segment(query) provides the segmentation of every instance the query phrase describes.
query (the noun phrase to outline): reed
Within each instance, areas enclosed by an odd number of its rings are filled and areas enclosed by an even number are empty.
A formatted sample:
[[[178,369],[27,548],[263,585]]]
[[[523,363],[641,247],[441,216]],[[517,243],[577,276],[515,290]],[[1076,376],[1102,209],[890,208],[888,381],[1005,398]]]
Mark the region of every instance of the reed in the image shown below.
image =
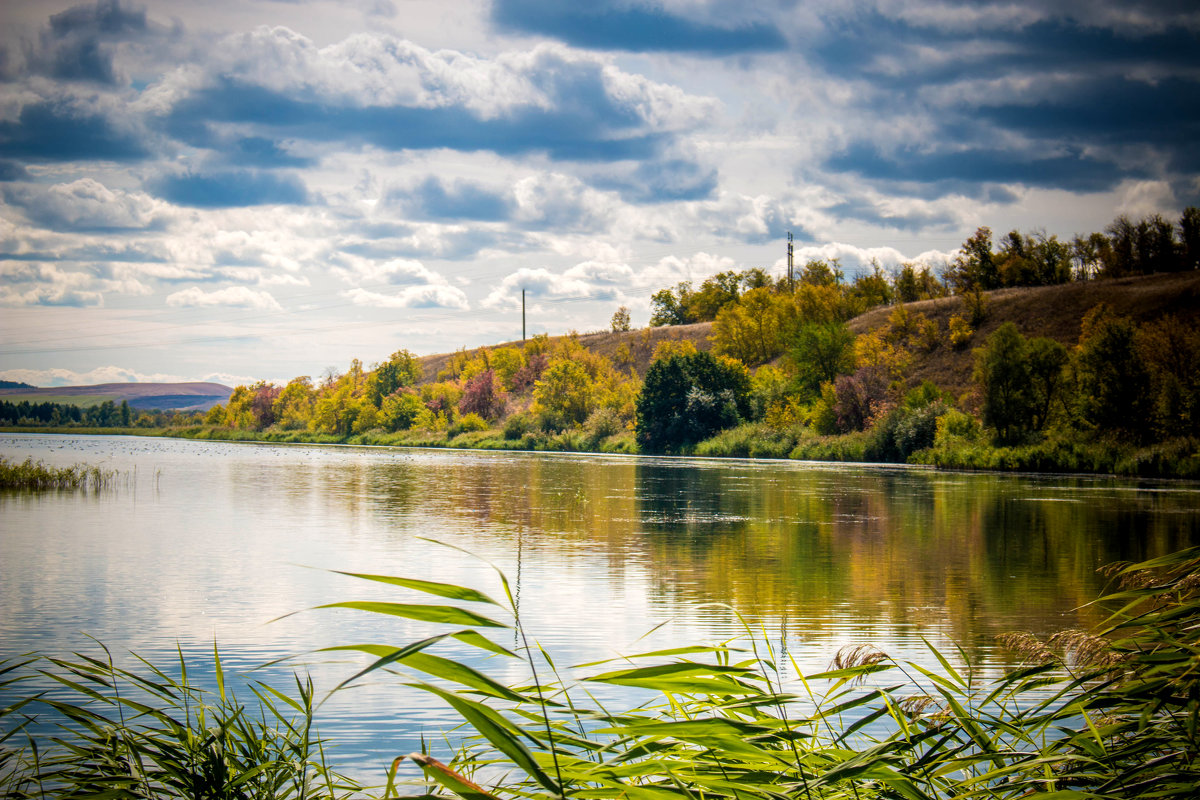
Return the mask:
[[[371,662],[334,691],[372,674],[388,675],[451,706],[470,730],[456,754],[443,762],[425,751],[395,758],[376,796],[468,799],[553,798],[656,800],[832,800],[836,798],[1192,798],[1200,777],[1200,548],[1151,561],[1114,567],[1112,589],[1097,601],[1110,615],[1097,630],[1064,632],[1045,641],[1022,635],[1007,642],[1030,662],[998,678],[985,679],[960,650],[951,657],[930,646],[930,665],[897,660],[870,646],[841,651],[823,674],[805,676],[752,624],[734,641],[644,653],[562,671],[526,634],[506,579],[499,573],[503,600],[466,587],[415,579],[359,574],[352,577],[393,587],[396,601],[344,601],[321,606],[427,622],[430,636],[401,644],[347,644],[331,649],[366,653]],[[337,797],[367,789],[339,778],[326,765],[311,726],[312,687],[298,680],[295,698],[260,684],[253,691],[264,709],[257,718],[220,688],[213,698],[148,667],[148,678],[112,668],[111,661],[77,656],[73,661],[44,660],[5,665],[0,688],[17,689],[18,700],[0,706],[0,720],[6,723],[0,766],[6,797]],[[505,686],[463,662],[437,653],[452,640],[495,658],[523,661],[529,679]],[[52,750],[11,745],[38,703],[67,718]],[[19,694],[30,669],[53,678],[79,697],[79,704]],[[605,685],[641,689],[648,700],[628,709],[607,709],[594,690]],[[119,695],[122,686],[134,687],[159,705]]]
[[[117,471],[83,464],[61,467],[49,466],[40,461],[36,462],[29,458],[19,463],[0,456],[0,489],[39,490],[69,489],[98,490],[110,488],[117,477]]]

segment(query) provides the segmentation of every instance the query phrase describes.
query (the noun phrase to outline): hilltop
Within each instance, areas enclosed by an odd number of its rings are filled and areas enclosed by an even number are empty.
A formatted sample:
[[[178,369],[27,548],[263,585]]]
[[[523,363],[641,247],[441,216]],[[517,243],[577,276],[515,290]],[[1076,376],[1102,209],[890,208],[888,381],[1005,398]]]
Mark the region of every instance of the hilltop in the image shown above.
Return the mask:
[[[974,359],[971,351],[1004,323],[1012,320],[1026,337],[1040,336],[1054,339],[1069,348],[1078,343],[1083,316],[1101,302],[1140,323],[1172,313],[1195,325],[1200,325],[1200,272],[1190,271],[1065,283],[1051,286],[997,289],[986,293],[986,316],[973,335],[970,347],[954,351],[945,341],[950,315],[964,312],[964,302],[957,296],[906,303],[909,312],[920,313],[937,322],[944,341],[930,352],[915,352],[909,372],[913,385],[928,379],[957,396],[971,388]],[[711,350],[712,322],[665,326],[618,332],[595,332],[578,335],[578,341],[591,352],[616,360],[617,351],[625,344],[632,359],[629,365],[644,376],[655,348],[663,340],[689,340],[700,350]],[[895,305],[877,307],[848,321],[847,326],[857,336],[886,326]],[[422,383],[434,382],[454,354],[444,353],[419,358],[423,371]],[[469,352],[523,345],[519,340],[473,349]],[[566,337],[549,337],[551,343]]]
[[[122,382],[81,386],[0,388],[0,399],[12,403],[27,401],[31,403],[54,403],[79,406],[86,408],[109,401],[119,404],[124,401],[135,410],[150,410],[205,411],[213,406],[227,402],[233,391],[229,386],[210,382],[150,383]]]

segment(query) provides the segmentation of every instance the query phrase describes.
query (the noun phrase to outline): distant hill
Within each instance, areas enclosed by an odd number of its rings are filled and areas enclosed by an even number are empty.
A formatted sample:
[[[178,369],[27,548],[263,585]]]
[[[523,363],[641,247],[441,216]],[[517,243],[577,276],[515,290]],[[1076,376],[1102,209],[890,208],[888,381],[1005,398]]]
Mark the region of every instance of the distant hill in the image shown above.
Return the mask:
[[[14,381],[0,380],[0,389],[33,389],[38,388],[30,384]]]
[[[1200,326],[1200,271],[1183,272],[1069,283],[1054,286],[1004,289],[988,292],[987,315],[965,350],[954,350],[946,344],[949,316],[963,312],[963,302],[955,296],[906,304],[910,312],[920,312],[938,322],[944,342],[929,353],[915,353],[909,373],[912,384],[928,379],[957,396],[972,388],[973,348],[982,344],[986,337],[1006,321],[1013,321],[1024,335],[1051,337],[1069,348],[1078,343],[1082,317],[1098,303],[1106,303],[1119,313],[1143,322],[1173,313]],[[638,373],[644,375],[656,344],[665,339],[684,339],[693,341],[699,350],[711,349],[712,322],[647,328],[626,332],[600,332],[579,335],[579,341],[591,350],[613,359],[622,343],[627,345]],[[856,335],[886,326],[894,306],[878,307],[849,321],[848,326]],[[420,358],[424,371],[422,382],[434,382],[438,371],[444,369],[452,354],[439,354]],[[521,346],[520,340],[490,347]]]
[[[15,403],[25,400],[32,402],[51,402],[89,407],[110,400],[118,404],[124,401],[137,410],[159,410],[204,411],[218,404],[224,404],[232,393],[232,388],[221,384],[208,382],[187,382],[183,383],[113,383],[84,386],[0,388],[0,399]]]

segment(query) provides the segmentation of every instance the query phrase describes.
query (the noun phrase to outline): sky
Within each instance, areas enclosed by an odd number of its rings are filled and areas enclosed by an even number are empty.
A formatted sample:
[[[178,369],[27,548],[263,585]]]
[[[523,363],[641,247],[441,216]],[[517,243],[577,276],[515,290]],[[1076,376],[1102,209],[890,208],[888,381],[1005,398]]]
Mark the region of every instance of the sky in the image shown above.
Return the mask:
[[[344,371],[355,357],[368,366],[403,348],[422,355],[520,339],[523,289],[528,333],[607,330],[614,311],[626,305],[636,327],[647,324],[653,292],[728,269],[785,271],[787,234],[794,236],[797,261],[837,258],[846,274],[918,260],[938,267],[978,226],[1070,236],[1102,229],[1118,215],[1174,217],[1200,200],[1200,16],[1195,0],[958,2],[930,0],[595,0],[585,3],[539,0],[157,0],[149,3],[0,0],[0,378],[46,386],[121,381],[213,380],[233,384]]]

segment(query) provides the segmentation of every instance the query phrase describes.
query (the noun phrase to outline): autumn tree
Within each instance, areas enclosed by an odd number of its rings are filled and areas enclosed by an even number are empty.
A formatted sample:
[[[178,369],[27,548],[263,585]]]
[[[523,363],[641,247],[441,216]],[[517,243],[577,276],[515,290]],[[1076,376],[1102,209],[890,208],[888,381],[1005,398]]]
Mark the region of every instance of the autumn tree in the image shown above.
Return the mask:
[[[629,309],[625,306],[620,306],[611,318],[611,330],[614,332],[625,332],[631,330],[631,321]]]

